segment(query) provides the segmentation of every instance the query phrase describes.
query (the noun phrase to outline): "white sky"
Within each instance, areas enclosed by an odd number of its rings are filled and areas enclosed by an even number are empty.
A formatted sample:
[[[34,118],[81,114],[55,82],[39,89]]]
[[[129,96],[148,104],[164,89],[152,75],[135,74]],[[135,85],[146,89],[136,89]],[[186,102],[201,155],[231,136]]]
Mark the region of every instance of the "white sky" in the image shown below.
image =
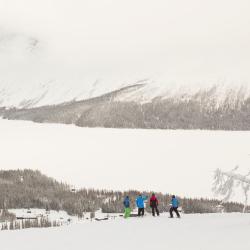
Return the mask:
[[[0,0],[0,37],[6,37],[6,34],[16,34],[18,38],[14,37],[12,42],[8,41],[7,45],[0,41],[0,64],[1,80],[10,83],[17,82],[22,85],[57,80],[67,84],[88,84],[89,80],[93,83],[97,79],[102,80],[106,85],[121,84],[144,78],[155,78],[163,84],[170,82],[183,83],[187,84],[197,82],[222,81],[235,82],[239,84],[247,84],[250,79],[249,67],[250,63],[250,0],[153,0],[53,0]],[[38,49],[32,53],[28,52],[25,39],[31,37],[38,39]]]

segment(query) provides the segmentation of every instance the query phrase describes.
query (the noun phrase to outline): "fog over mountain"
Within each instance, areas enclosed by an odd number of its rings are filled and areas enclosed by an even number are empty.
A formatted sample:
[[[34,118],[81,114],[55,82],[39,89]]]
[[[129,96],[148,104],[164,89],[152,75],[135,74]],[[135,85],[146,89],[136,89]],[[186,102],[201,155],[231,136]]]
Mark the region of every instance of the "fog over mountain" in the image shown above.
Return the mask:
[[[154,1],[130,0],[126,1],[116,0],[85,0],[80,1],[56,0],[52,1],[46,0],[0,0],[0,106],[31,107],[63,103],[69,101],[87,99],[127,86],[142,82],[149,85],[147,93],[152,93],[151,90],[160,95],[168,89],[178,90],[183,85],[187,90],[203,88],[213,85],[236,86],[249,86],[250,78],[249,66],[250,62],[250,43],[249,22],[250,2],[245,0],[221,0],[201,1],[197,0],[183,1],[158,0]]]

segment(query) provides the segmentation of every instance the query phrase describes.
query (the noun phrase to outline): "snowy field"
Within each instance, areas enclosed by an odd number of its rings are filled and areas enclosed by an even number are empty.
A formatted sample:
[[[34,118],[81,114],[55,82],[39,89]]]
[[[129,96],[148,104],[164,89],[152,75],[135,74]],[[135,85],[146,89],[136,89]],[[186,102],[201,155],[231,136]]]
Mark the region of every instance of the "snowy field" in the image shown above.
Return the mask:
[[[169,249],[178,250],[250,250],[250,244],[249,238],[250,218],[250,214],[213,214],[197,215],[184,215],[182,219],[168,219],[167,215],[155,218],[148,216],[145,218],[130,218],[126,220],[122,218],[114,220],[99,222],[85,222],[57,228],[39,229],[27,229],[19,231],[4,231],[0,232],[1,249],[6,250],[43,250],[45,249],[50,250],[54,249],[67,250],[71,249],[76,250],[80,249],[99,250],[118,250],[136,249],[153,250],[151,249],[164,250]]]
[[[182,196],[195,197],[214,197],[211,191],[214,169],[219,168],[226,170],[230,170],[236,166],[240,166],[239,171],[244,174],[248,172],[250,167],[250,132],[211,131],[155,130],[141,130],[90,128],[81,128],[71,125],[49,124],[37,124],[33,122],[0,120],[0,154],[0,169],[19,169],[27,168],[36,169],[60,181],[65,181],[77,187],[90,187],[123,190],[135,188],[141,190],[152,190],[177,194]]]

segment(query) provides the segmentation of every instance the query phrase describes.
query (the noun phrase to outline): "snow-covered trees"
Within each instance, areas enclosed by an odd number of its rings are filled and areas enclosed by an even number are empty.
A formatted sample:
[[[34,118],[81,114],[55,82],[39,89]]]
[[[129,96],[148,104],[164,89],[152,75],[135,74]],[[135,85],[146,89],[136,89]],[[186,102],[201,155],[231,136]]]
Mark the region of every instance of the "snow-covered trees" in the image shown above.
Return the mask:
[[[214,191],[216,195],[221,195],[225,198],[223,198],[223,202],[227,202],[232,196],[235,188],[239,187],[243,192],[244,196],[244,203],[243,212],[245,212],[247,207],[248,201],[248,197],[250,189],[250,178],[247,176],[250,176],[250,171],[245,175],[238,174],[237,171],[239,167],[237,165],[235,168],[230,171],[225,172],[219,169],[218,168],[215,172],[214,181],[213,191]]]
[[[0,209],[0,222],[10,221],[15,220],[16,216],[12,213],[11,213],[6,209]]]
[[[9,171],[0,170],[0,210],[2,211],[8,208],[43,208],[47,210],[62,210],[67,211],[68,214],[82,217],[84,212],[93,212],[102,209],[102,212],[107,213],[114,213],[119,212],[124,213],[123,200],[126,195],[129,195],[131,202],[131,207],[135,208],[135,199],[140,192],[136,190],[132,190],[125,192],[88,189],[84,189],[84,188],[72,193],[70,186],[56,181],[42,174],[38,171],[26,170],[7,170]],[[215,206],[218,205],[218,200],[198,199],[180,198],[181,205],[185,213],[202,213],[215,212]],[[160,212],[167,211],[169,210],[168,203],[169,205],[172,196],[168,194],[156,193],[159,203],[159,207]],[[242,211],[242,204],[234,203],[224,203],[225,211],[228,212],[235,212]],[[152,192],[144,192],[144,194],[150,196]],[[20,182],[20,176],[23,176],[23,182]],[[150,213],[150,206],[146,208]],[[1,219],[1,211],[0,213],[0,221]]]
[[[129,98],[125,102],[123,97],[119,100],[119,94],[121,97],[131,88],[136,91],[136,85],[112,92],[106,95],[87,100],[67,103],[63,105],[55,105],[43,107],[23,109],[0,109],[0,114],[3,118],[12,119],[31,120],[37,122],[42,122],[74,124],[81,127],[105,127],[128,128],[169,129],[199,129],[222,130],[250,130],[250,96],[246,96],[246,90],[243,88],[227,91],[221,96],[220,91],[216,86],[206,89],[197,91],[192,94],[185,93],[174,95],[168,95],[161,97],[153,98],[150,102],[138,101],[139,95],[134,101]],[[129,96],[133,96],[131,91]]]

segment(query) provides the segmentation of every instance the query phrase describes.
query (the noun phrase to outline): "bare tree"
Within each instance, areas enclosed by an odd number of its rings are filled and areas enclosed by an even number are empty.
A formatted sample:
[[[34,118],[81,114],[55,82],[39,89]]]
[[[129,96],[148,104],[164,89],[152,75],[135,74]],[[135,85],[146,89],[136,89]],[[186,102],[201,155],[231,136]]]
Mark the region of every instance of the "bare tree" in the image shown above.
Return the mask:
[[[213,190],[216,195],[220,195],[224,196],[223,201],[223,202],[227,202],[232,196],[235,188],[240,187],[243,192],[245,198],[244,202],[243,213],[245,212],[247,207],[248,201],[248,197],[250,189],[250,179],[247,177],[250,175],[250,171],[245,175],[238,174],[236,171],[237,171],[239,167],[237,165],[235,168],[230,171],[225,172],[219,169],[215,170],[214,183]]]

